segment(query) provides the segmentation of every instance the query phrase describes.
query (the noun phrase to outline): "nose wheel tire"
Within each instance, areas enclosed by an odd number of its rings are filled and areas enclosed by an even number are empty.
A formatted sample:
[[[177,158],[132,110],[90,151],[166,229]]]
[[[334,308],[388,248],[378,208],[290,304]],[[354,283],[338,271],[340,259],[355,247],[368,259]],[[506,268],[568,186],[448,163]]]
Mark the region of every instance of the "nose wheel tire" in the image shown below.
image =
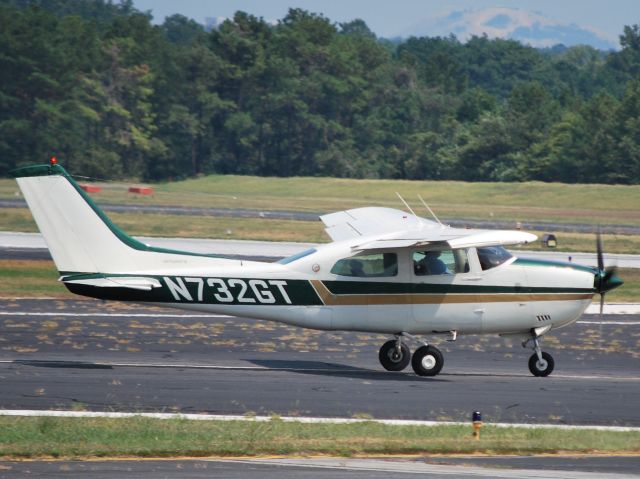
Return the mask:
[[[541,362],[536,353],[535,353],[530,357],[529,362],[529,369],[531,373],[535,376],[541,377],[545,377],[549,375],[553,371],[554,367],[554,361],[552,357],[549,353],[543,352],[541,354],[542,358]]]
[[[444,362],[443,356],[439,349],[433,346],[422,346],[415,351],[412,358],[412,366],[416,374],[422,376],[434,376],[441,372]]]
[[[379,361],[384,368],[389,371],[400,371],[407,367],[411,359],[411,353],[409,347],[404,343],[400,343],[400,350],[397,349],[396,344],[396,340],[390,340],[382,346],[379,352]]]

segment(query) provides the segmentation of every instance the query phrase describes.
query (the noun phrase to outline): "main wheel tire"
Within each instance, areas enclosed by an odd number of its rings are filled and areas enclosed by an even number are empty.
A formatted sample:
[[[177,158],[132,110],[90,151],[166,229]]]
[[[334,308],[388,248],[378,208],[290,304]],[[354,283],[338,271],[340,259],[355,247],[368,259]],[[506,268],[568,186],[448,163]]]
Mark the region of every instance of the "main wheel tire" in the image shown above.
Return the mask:
[[[545,377],[551,374],[554,368],[554,361],[551,355],[546,352],[542,352],[542,361],[539,361],[537,354],[535,353],[531,356],[528,363],[530,372],[535,376],[540,377]]]
[[[415,351],[412,358],[412,367],[416,374],[422,376],[434,376],[441,372],[444,362],[443,356],[439,349],[433,346],[422,346]]]
[[[400,371],[407,367],[411,359],[411,352],[409,348],[405,343],[401,343],[399,353],[396,348],[396,340],[391,340],[385,343],[384,343],[379,352],[379,361],[384,368],[389,371]]]

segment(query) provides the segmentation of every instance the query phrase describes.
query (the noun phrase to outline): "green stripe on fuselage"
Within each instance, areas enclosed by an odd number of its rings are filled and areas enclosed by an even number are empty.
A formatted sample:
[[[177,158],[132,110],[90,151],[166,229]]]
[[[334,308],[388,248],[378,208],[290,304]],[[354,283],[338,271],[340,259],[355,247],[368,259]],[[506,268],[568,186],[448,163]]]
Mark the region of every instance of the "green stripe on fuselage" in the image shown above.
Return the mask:
[[[293,305],[300,306],[323,305],[322,301],[309,281],[305,280],[280,280],[265,278],[243,278],[205,277],[117,274],[82,273],[74,274],[66,273],[61,277],[67,288],[73,293],[100,299],[145,302],[196,304],[263,305]],[[488,294],[592,294],[595,290],[588,288],[564,288],[504,286],[450,285],[421,283],[402,283],[355,281],[325,281],[324,284],[333,295],[369,295],[373,297],[380,295],[432,294],[436,295],[449,294]],[[160,282],[161,286],[147,291],[125,287],[108,287],[74,283],[72,281],[100,280],[111,278],[115,281],[129,277],[151,278]]]
[[[68,274],[62,276],[65,286],[73,293],[100,299],[125,301],[191,304],[261,305],[267,306],[300,305],[322,305],[322,302],[309,282],[305,280],[284,280],[265,278],[243,278],[140,275]],[[129,287],[101,286],[73,283],[73,281],[112,279],[115,281],[128,278],[151,278],[159,281],[162,286],[148,290],[133,289]]]
[[[338,295],[353,294],[467,294],[498,294],[503,293],[510,294],[517,293],[521,294],[562,293],[593,293],[593,288],[564,288],[542,287],[504,286],[492,286],[457,284],[408,283],[367,282],[359,281],[323,281],[330,293]]]

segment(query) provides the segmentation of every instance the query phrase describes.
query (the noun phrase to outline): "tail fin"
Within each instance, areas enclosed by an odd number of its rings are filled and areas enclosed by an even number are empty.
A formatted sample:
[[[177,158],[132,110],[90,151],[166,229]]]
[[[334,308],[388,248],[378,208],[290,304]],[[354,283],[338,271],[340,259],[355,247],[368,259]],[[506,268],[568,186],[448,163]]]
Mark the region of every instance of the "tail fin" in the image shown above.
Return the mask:
[[[115,225],[108,218],[66,171],[63,167],[57,164],[21,168],[12,172],[20,187],[37,224],[47,244],[57,268],[62,274],[69,273],[115,272],[122,271],[142,271],[154,267],[145,252],[150,252],[186,255],[180,258],[186,259],[190,256],[209,256],[150,247],[128,236]]]

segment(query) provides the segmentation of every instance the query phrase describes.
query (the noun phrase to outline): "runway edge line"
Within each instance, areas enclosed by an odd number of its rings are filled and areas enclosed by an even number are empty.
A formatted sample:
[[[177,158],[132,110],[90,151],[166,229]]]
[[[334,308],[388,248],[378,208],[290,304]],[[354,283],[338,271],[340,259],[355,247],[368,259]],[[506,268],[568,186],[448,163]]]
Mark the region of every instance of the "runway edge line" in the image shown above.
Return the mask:
[[[140,417],[165,420],[172,419],[180,419],[206,421],[240,421],[267,422],[273,420],[273,416],[216,415],[204,414],[156,413],[99,412],[87,411],[27,410],[0,410],[0,416],[37,417],[101,418],[123,418]],[[468,426],[469,422],[410,420],[381,419],[330,418],[324,417],[304,417],[278,416],[277,419],[286,422],[296,422],[308,424],[350,424],[366,422],[372,422],[385,425],[404,426],[424,426],[428,427],[445,426]],[[502,428],[549,429],[572,430],[595,430],[619,432],[640,432],[640,427],[607,426],[589,425],[565,425],[514,423],[489,423],[485,425]]]

